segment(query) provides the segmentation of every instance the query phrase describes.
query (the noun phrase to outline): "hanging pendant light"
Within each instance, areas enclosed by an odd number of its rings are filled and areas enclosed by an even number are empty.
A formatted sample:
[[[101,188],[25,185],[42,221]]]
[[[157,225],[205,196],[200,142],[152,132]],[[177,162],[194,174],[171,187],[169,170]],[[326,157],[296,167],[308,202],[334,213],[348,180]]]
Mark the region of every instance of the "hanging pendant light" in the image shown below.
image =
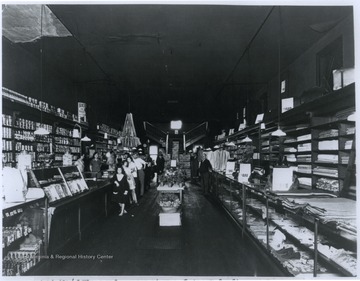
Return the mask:
[[[37,135],[46,135],[50,134],[49,131],[42,127],[40,127],[34,131],[34,134]]]
[[[91,140],[89,137],[88,138],[86,134],[82,139],[81,137],[81,141],[86,142],[92,141]]]
[[[279,125],[278,128],[278,129],[270,134],[273,136],[276,136],[281,137],[286,136],[286,133],[282,130],[281,129]]]
[[[252,142],[252,138],[251,140],[247,135],[243,140],[240,141],[240,143],[243,143]]]
[[[40,89],[41,101],[43,98],[42,99],[43,90],[43,66],[43,41],[42,37],[43,23],[43,5],[41,5],[41,16],[40,41],[41,39],[40,44]],[[41,106],[40,108],[41,117],[40,120],[40,125],[34,132],[35,135],[48,135],[51,133],[43,127],[40,127],[43,126],[43,117],[42,119],[43,110]]]
[[[278,80],[279,89],[278,93],[279,97],[278,106],[278,129],[270,134],[272,135],[270,136],[274,136],[281,137],[286,136],[286,134],[280,127],[281,106],[281,34],[282,30],[281,15],[281,8],[279,5],[279,23],[278,42],[278,76],[279,82]]]

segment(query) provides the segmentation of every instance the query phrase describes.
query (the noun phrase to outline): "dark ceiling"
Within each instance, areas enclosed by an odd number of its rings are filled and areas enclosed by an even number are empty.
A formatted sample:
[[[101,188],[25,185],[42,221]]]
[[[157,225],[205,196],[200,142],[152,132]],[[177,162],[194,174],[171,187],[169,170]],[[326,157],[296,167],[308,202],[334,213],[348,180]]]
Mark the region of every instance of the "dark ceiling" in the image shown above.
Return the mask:
[[[175,119],[181,119],[186,122],[219,121],[234,118],[236,111],[240,111],[245,104],[247,94],[251,95],[277,74],[279,67],[279,50],[281,50],[280,68],[286,66],[317,41],[336,23],[353,12],[351,7],[280,7],[265,6],[175,5],[49,5],[49,7],[71,33],[73,37],[46,39],[45,46],[52,54],[46,58],[46,68],[52,68],[62,75],[68,77],[89,102],[98,107],[97,112],[107,117],[107,123],[122,124],[127,111],[131,111],[136,120],[155,122],[165,122]],[[219,106],[219,101],[235,94],[238,98],[230,111]],[[38,43],[27,43],[23,46],[34,53]]]

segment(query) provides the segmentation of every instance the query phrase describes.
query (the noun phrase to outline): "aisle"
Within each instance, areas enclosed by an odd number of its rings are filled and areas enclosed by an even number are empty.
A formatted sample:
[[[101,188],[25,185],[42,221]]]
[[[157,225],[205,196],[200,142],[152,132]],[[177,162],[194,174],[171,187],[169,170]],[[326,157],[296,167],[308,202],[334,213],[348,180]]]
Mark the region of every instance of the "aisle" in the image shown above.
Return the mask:
[[[42,271],[40,275],[99,275],[128,276],[267,276],[274,276],[280,274],[272,264],[261,256],[248,240],[241,238],[241,234],[231,221],[226,218],[224,212],[208,199],[203,196],[198,186],[192,186],[184,193],[184,202],[183,223],[182,227],[160,227],[158,221],[158,208],[156,200],[157,192],[153,189],[146,193],[140,201],[140,206],[132,209],[125,215],[121,217],[114,214],[104,221],[100,222],[87,232],[84,239],[55,256],[48,264],[47,269]]]

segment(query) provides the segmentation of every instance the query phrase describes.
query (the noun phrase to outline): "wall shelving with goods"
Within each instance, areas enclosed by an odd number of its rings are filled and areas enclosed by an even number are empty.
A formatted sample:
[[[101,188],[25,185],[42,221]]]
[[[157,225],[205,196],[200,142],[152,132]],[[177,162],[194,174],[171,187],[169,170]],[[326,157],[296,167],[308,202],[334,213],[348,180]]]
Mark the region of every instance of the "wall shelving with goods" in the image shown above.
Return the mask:
[[[242,184],[219,173],[213,173],[212,186],[212,193],[227,213],[246,235],[252,237],[261,248],[284,269],[286,274],[299,277],[316,276],[356,276],[357,251],[356,206],[356,200],[355,145],[355,120],[348,117],[355,111],[355,93],[354,84],[350,85],[307,103],[297,106],[281,115],[279,127],[286,132],[286,136],[276,137],[271,134],[279,126],[274,122],[268,121],[265,129],[260,130],[259,145],[262,166],[286,165],[292,167],[300,183],[299,189],[281,193],[265,190],[262,184]],[[284,241],[283,248],[277,248],[275,242],[280,240]],[[221,143],[231,140],[225,139]]]
[[[261,162],[261,152],[259,148],[260,146],[259,140],[260,140],[259,136],[261,132],[261,124],[255,124],[225,137],[217,140],[213,143],[217,146],[220,147],[229,152],[230,156],[230,160],[236,161],[236,164],[243,163],[250,163],[255,166],[259,166]]]
[[[105,124],[98,124],[97,127],[98,132],[96,140],[96,150],[105,153],[111,150],[116,152],[118,145],[118,139],[120,136],[120,131],[113,128]]]
[[[356,145],[355,122],[346,120],[339,123],[339,165],[342,165],[343,169],[346,167],[345,176],[343,183],[343,188],[340,195],[349,198],[356,199],[356,148],[355,150]]]
[[[283,149],[283,142],[284,138],[282,137],[273,136],[272,133],[277,130],[277,125],[273,122],[269,122],[265,124],[265,128],[261,130],[259,140],[260,160],[261,166],[262,166],[269,170],[269,168],[282,163],[283,153],[282,155]]]
[[[54,147],[53,151],[55,155],[55,160],[59,166],[61,166],[63,161],[62,155],[63,156],[65,152],[70,151],[70,152],[73,156],[73,158],[77,158],[80,156],[81,152],[81,146],[80,137],[73,137],[73,128],[65,128],[58,126],[57,125],[54,129],[53,138],[53,143]]]
[[[308,189],[312,189],[312,160],[311,131],[310,127],[305,124],[301,124],[303,125],[298,125],[291,129],[286,130],[287,135],[284,139],[283,144],[283,154],[289,166],[294,168],[294,174],[298,177],[300,186],[302,188]]]
[[[66,112],[60,108],[56,108],[49,104],[18,93],[3,87],[3,111],[2,122],[3,126],[2,130],[3,134],[3,162],[4,166],[16,167],[18,154],[25,149],[32,157],[32,168],[45,167],[50,163],[52,157],[52,165],[62,165],[62,154],[69,149],[74,155],[79,155],[81,150],[79,138],[73,138],[71,134],[75,124],[80,125],[85,130],[88,126],[87,122],[77,122],[77,115]],[[41,127],[46,129],[49,133],[48,135],[39,135],[35,134],[35,130]]]
[[[355,186],[355,173],[349,173],[349,170],[354,171],[355,153],[355,149],[352,145],[355,135],[355,121],[347,121],[347,117],[355,111],[355,92],[354,85],[352,84],[345,88],[335,91],[306,104],[303,104],[283,114],[283,123],[287,135],[284,141],[284,150],[291,150],[295,152],[284,151],[284,155],[288,158],[288,164],[295,167],[295,173],[300,180],[300,186],[307,189],[330,192],[339,195],[355,198],[356,189]],[[353,187],[345,186],[346,192],[341,192],[344,188],[344,182]],[[352,154],[351,161],[348,160]]]
[[[236,146],[227,148],[233,156],[242,157],[244,150],[241,145],[241,139],[253,132],[255,140],[257,133],[258,146],[254,145],[254,156],[258,151],[260,160],[251,162],[266,169],[276,166],[286,166],[293,167],[294,173],[299,180],[300,188],[321,192],[328,192],[354,199],[356,194],[355,151],[355,133],[355,121],[350,121],[346,118],[355,111],[355,92],[354,83],[350,85],[309,102],[300,105],[288,111],[281,114],[280,127],[286,132],[286,136],[278,137],[271,135],[278,127],[277,122],[268,120],[263,130],[256,124],[234,134],[215,141],[215,144],[225,147],[226,143],[233,142]]]

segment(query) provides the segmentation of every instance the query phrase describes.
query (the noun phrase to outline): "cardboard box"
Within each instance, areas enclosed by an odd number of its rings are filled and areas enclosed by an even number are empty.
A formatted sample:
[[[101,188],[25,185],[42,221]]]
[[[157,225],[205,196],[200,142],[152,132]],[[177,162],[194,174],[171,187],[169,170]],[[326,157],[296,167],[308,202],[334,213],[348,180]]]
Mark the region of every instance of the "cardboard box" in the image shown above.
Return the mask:
[[[181,226],[181,213],[179,212],[175,212],[177,213],[160,213],[159,216],[159,225],[162,226]]]

